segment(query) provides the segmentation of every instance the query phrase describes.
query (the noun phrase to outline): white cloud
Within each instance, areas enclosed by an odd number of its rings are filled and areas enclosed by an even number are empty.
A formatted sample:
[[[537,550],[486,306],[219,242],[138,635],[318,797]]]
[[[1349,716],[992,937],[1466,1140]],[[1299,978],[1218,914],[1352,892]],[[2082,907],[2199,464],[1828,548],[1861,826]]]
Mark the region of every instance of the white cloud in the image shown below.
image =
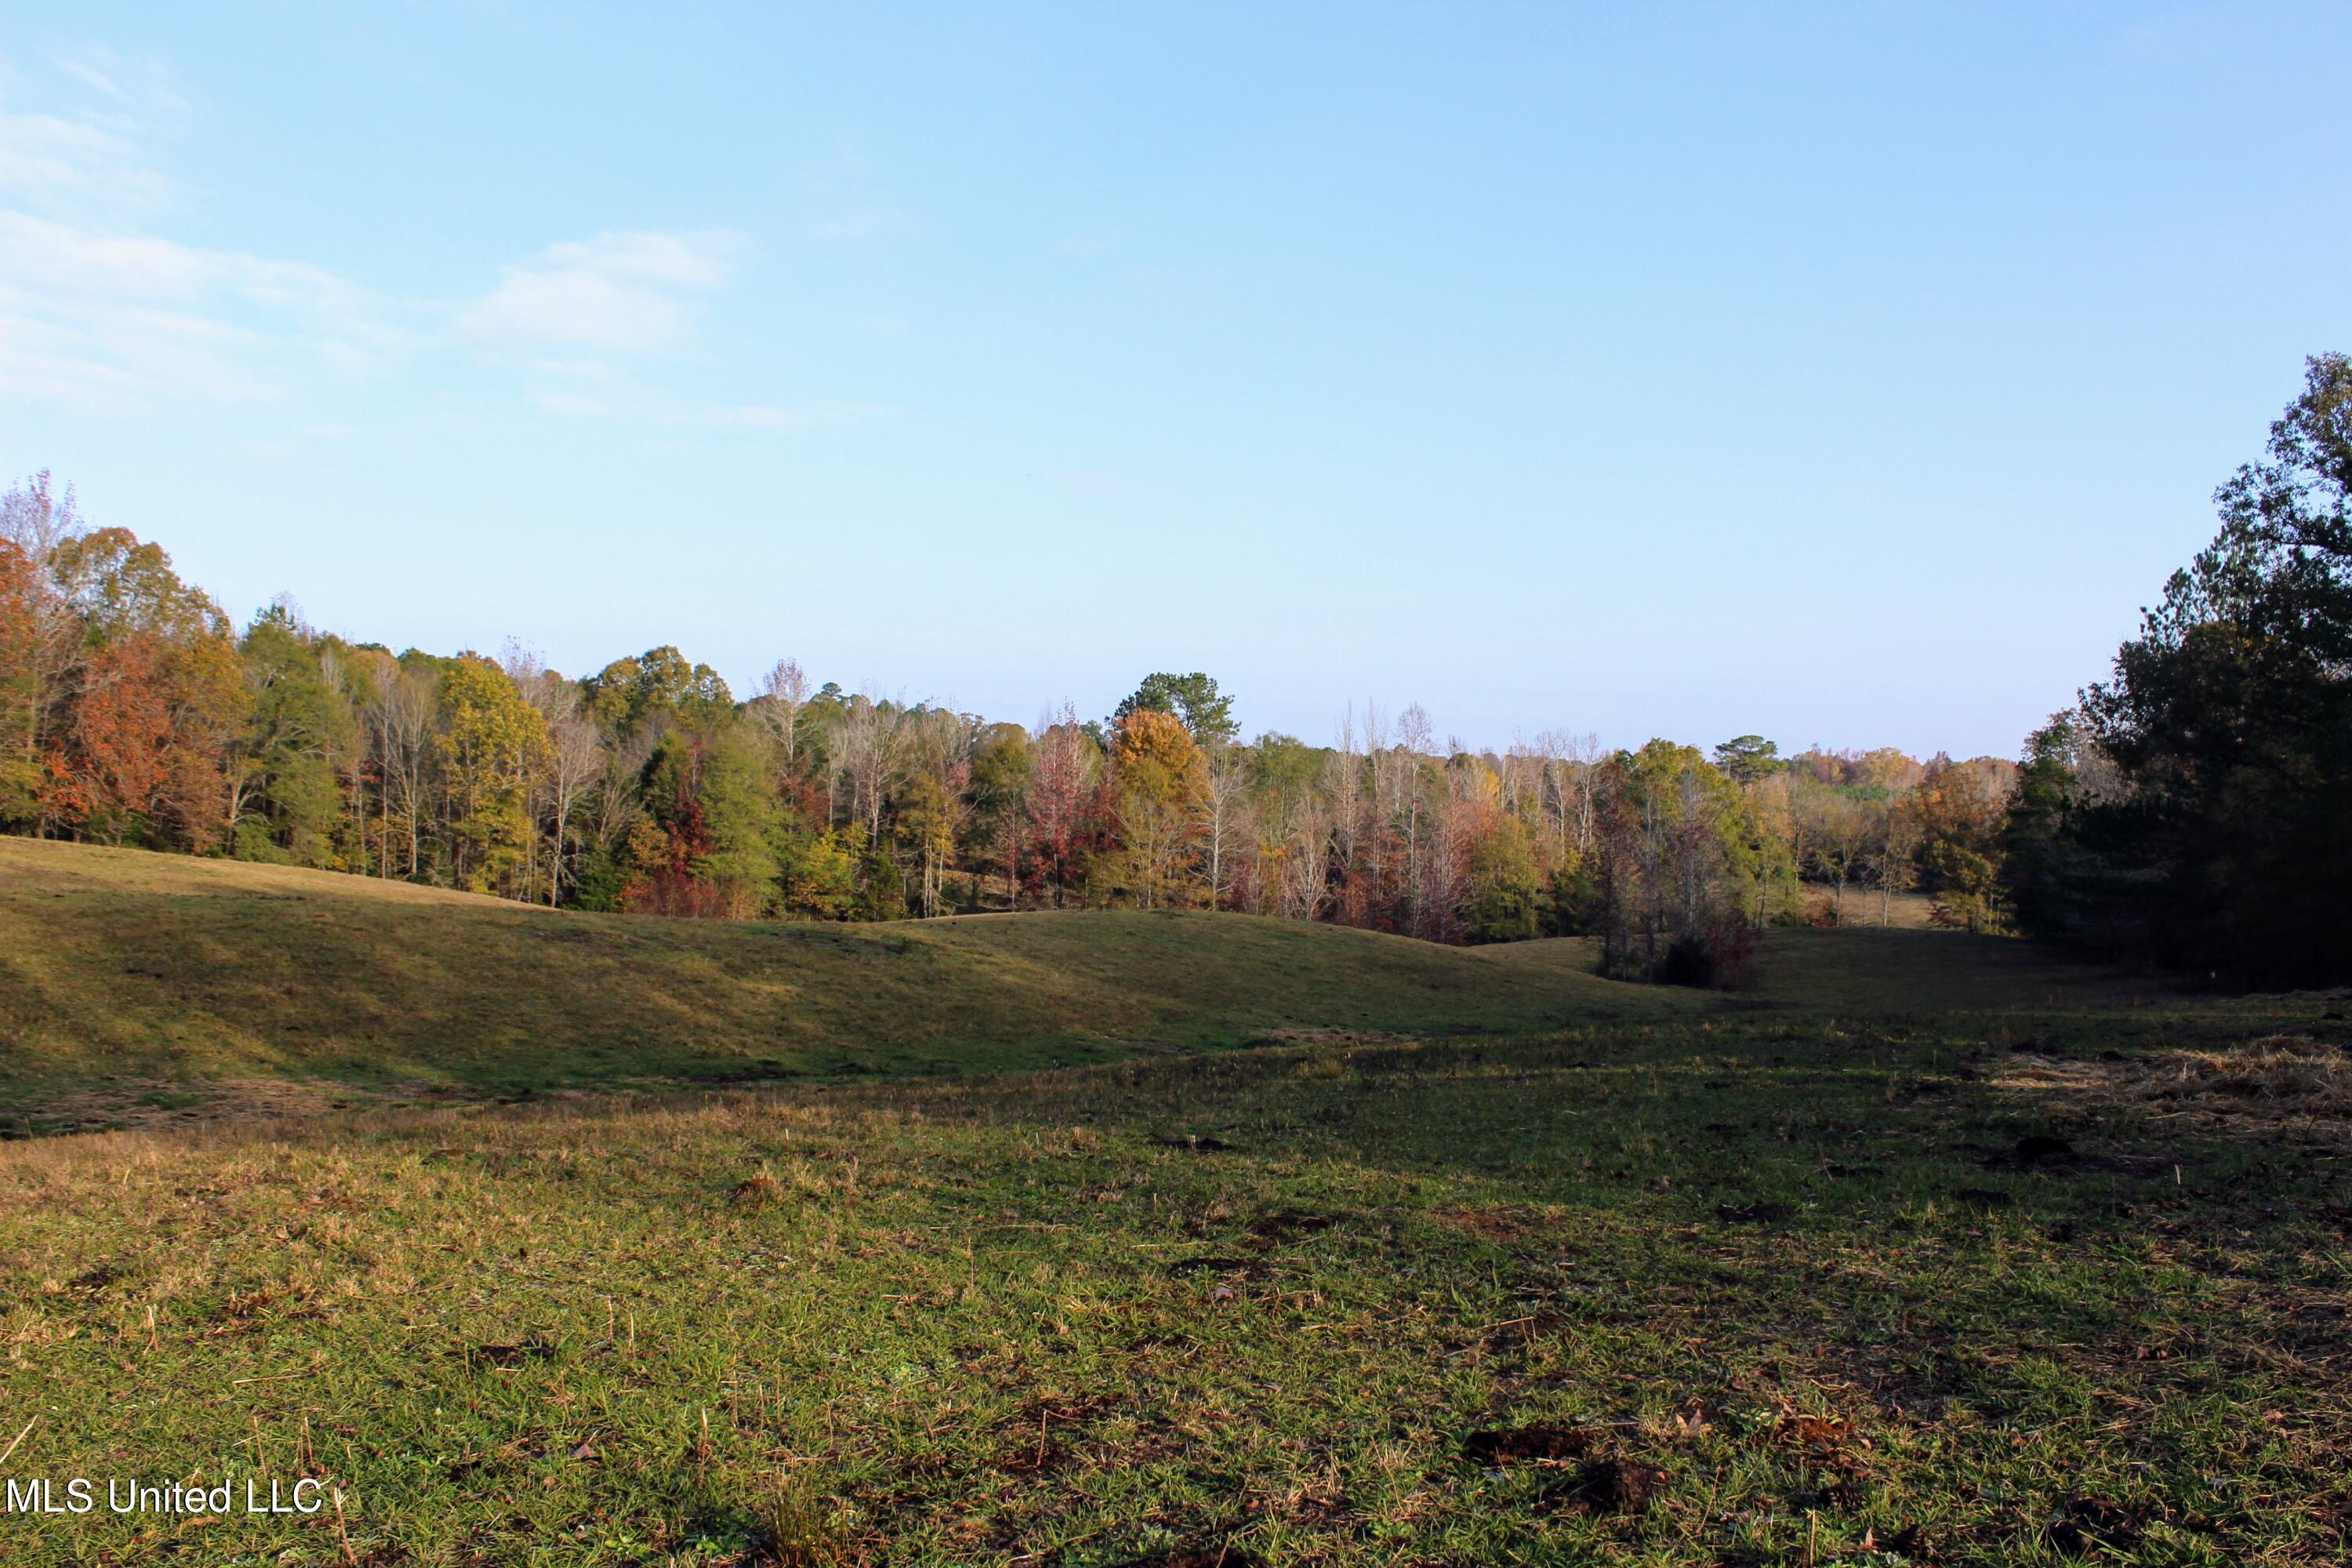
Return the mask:
[[[309,262],[185,244],[158,232],[154,211],[171,206],[175,187],[144,163],[142,121],[185,109],[168,69],[90,48],[52,63],[68,108],[24,111],[0,97],[0,398],[37,399],[93,412],[133,416],[165,406],[277,399],[284,407],[323,384],[364,378],[409,359],[436,353],[454,362],[470,345],[478,367],[505,376],[520,403],[556,416],[630,421],[676,429],[796,431],[869,418],[886,411],[870,405],[821,401],[794,405],[716,402],[642,378],[642,359],[689,343],[705,304],[733,277],[744,244],[730,231],[609,231],[551,245],[522,262],[499,268],[488,291],[457,304],[390,296]],[[0,60],[0,90],[19,85]]]
[[[57,63],[58,68],[117,102],[129,102],[131,95],[97,65],[72,58],[60,58]]]
[[[162,205],[173,187],[142,158],[138,112],[179,107],[167,72],[155,66],[133,71],[98,49],[56,62],[61,75],[106,100],[102,108],[30,112],[0,104],[0,393],[56,400],[79,407],[129,413],[176,396],[241,400],[268,395],[284,377],[289,362],[364,369],[394,344],[398,336],[383,324],[384,305],[364,290],[317,267],[193,247],[125,227],[126,215]]]
[[[554,244],[528,264],[505,268],[499,286],[465,312],[458,324],[462,333],[483,342],[557,346],[625,353],[651,353],[676,347],[690,334],[694,313],[689,295],[719,287],[730,274],[739,242],[723,230],[696,233],[627,232],[601,234],[589,240]]]
[[[148,206],[164,198],[171,187],[163,176],[138,164],[132,142],[123,133],[91,118],[71,118],[47,113],[20,112],[0,108],[0,191],[51,207],[68,204],[126,206]]]
[[[539,390],[531,394],[532,404],[548,412],[574,416],[604,416],[616,411],[598,400],[572,393]]]
[[[267,395],[286,381],[320,367],[345,375],[366,374],[405,349],[406,334],[390,323],[390,303],[329,271],[303,264],[191,247],[150,236],[110,235],[0,209],[0,387],[11,393],[49,396],[101,411],[129,412],[179,396],[239,400]]]
[[[724,422],[754,428],[787,431],[803,430],[816,426],[852,423],[884,416],[889,411],[880,405],[828,401],[793,406],[751,405],[737,407]]]
[[[549,247],[542,256],[548,264],[614,276],[636,278],[695,288],[712,288],[725,281],[732,271],[732,257],[740,246],[734,236],[722,230],[679,234],[642,232],[604,233],[586,242],[563,242]]]

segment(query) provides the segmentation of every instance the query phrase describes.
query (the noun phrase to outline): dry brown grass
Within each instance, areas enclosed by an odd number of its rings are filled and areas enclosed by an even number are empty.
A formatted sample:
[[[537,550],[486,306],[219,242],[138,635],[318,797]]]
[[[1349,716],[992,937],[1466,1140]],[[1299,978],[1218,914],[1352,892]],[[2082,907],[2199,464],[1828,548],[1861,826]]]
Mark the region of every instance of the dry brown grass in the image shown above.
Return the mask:
[[[1997,1080],[2000,1087],[2015,1090],[2058,1092],[2114,1104],[2128,1104],[2155,1114],[2177,1114],[2225,1121],[2340,1123],[2352,1117],[2352,1058],[2337,1047],[2300,1035],[2273,1034],[2219,1049],[2182,1049],[2115,1059],[2085,1060],[2028,1058]]]

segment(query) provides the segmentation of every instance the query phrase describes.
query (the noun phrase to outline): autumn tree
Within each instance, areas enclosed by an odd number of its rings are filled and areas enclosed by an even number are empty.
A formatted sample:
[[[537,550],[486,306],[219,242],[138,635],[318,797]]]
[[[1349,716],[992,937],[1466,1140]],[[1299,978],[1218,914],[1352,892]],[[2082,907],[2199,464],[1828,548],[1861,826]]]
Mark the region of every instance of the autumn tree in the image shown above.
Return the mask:
[[[1176,718],[1196,742],[1206,747],[1234,740],[1239,728],[1232,716],[1233,699],[1220,692],[1215,680],[1201,671],[1180,675],[1160,672],[1147,676],[1136,690],[1117,707],[1108,728],[1115,732],[1131,714],[1140,711],[1159,712]]]
[[[40,745],[45,690],[39,672],[39,651],[42,640],[40,570],[14,541],[0,539],[0,829],[20,829],[37,823],[41,789]]]
[[[1112,764],[1117,781],[1119,817],[1131,856],[1131,880],[1143,908],[1156,908],[1171,898],[1195,832],[1194,812],[1207,783],[1207,761],[1186,725],[1171,712],[1141,707],[1130,709],[1118,720],[1112,749]]]
[[[1066,701],[1058,716],[1042,727],[1035,738],[1028,813],[1031,825],[1031,873],[1049,890],[1053,907],[1063,907],[1086,868],[1089,855],[1091,798],[1100,764],[1100,751],[1079,725],[1073,704]]]
[[[435,737],[453,875],[458,885],[473,891],[509,893],[530,858],[535,835],[528,808],[529,774],[544,761],[549,745],[545,723],[494,661],[468,653],[452,661],[440,680],[439,733]]]
[[[1529,940],[1538,934],[1540,880],[1535,852],[1525,826],[1517,816],[1497,812],[1485,831],[1477,837],[1470,854],[1470,906],[1467,915],[1467,933],[1474,943]]]
[[[1737,983],[1747,964],[1752,931],[1744,905],[1753,874],[1746,800],[1736,784],[1692,748],[1655,739],[1637,752],[1621,752],[1600,765],[1589,926],[1601,936],[1603,973],[1628,978],[1707,984]]]
[[[1832,889],[1832,923],[1843,924],[1843,899],[1847,887],[1863,868],[1879,827],[1872,803],[1846,791],[1815,784],[1799,793],[1793,806],[1803,816],[1813,865]]]
[[[5,689],[0,689],[9,749],[0,772],[0,819],[41,832],[48,826],[42,804],[43,753],[70,700],[70,679],[87,650],[85,627],[59,576],[58,551],[86,531],[71,485],[58,495],[47,469],[0,493],[0,546],[14,559],[0,568],[0,615],[5,615]]]
[[[1021,878],[1021,845],[1034,766],[1034,747],[1027,731],[1012,723],[991,726],[978,744],[971,769],[974,816],[990,841],[997,845],[1009,907],[1018,908]]]

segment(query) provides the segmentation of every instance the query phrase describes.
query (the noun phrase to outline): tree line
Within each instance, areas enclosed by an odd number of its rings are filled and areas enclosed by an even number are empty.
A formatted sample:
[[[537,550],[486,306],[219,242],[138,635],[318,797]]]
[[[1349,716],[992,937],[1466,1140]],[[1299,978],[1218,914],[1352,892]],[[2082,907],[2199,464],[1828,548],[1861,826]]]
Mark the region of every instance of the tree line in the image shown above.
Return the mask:
[[[583,909],[724,919],[878,920],[1044,908],[1213,909],[1343,923],[1456,943],[1591,933],[1611,973],[1707,984],[1737,981],[1759,926],[1782,920],[1866,921],[1899,891],[1923,889],[1948,924],[1995,929],[2009,763],[1811,751],[1790,758],[1756,735],[1702,751],[1662,741],[1619,752],[1560,731],[1495,752],[1439,742],[1422,709],[1350,710],[1328,745],[1272,732],[1244,742],[1227,694],[1206,674],[1151,674],[1108,717],[1083,720],[1068,702],[1031,727],[819,684],[785,658],[741,699],[715,670],[664,646],[571,679],[512,644],[499,657],[401,652],[319,631],[283,599],[239,628],[151,542],[88,522],[44,472],[0,497],[0,830],[313,867]]]
[[[2110,675],[2032,736],[2004,837],[2004,892],[2018,926],[2106,955],[2186,972],[2231,987],[2326,984],[2352,979],[2352,359],[2329,353],[2307,361],[2303,392],[2272,427],[2263,457],[2241,468],[2215,494],[2221,526],[2211,543],[2174,575],[2116,657]]]

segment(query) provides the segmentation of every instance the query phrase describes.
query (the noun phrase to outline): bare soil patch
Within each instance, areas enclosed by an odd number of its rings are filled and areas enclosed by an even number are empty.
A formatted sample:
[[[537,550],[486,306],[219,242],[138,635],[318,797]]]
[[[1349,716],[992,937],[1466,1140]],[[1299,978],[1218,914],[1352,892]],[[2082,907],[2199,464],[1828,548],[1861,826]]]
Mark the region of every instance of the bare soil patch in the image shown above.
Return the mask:
[[[194,1087],[184,1082],[152,1078],[60,1095],[46,1102],[40,1113],[43,1131],[78,1132],[187,1128],[216,1123],[247,1123],[314,1119],[337,1109],[359,1109],[362,1103],[349,1089],[326,1090],[309,1084],[266,1079],[210,1079]]]

